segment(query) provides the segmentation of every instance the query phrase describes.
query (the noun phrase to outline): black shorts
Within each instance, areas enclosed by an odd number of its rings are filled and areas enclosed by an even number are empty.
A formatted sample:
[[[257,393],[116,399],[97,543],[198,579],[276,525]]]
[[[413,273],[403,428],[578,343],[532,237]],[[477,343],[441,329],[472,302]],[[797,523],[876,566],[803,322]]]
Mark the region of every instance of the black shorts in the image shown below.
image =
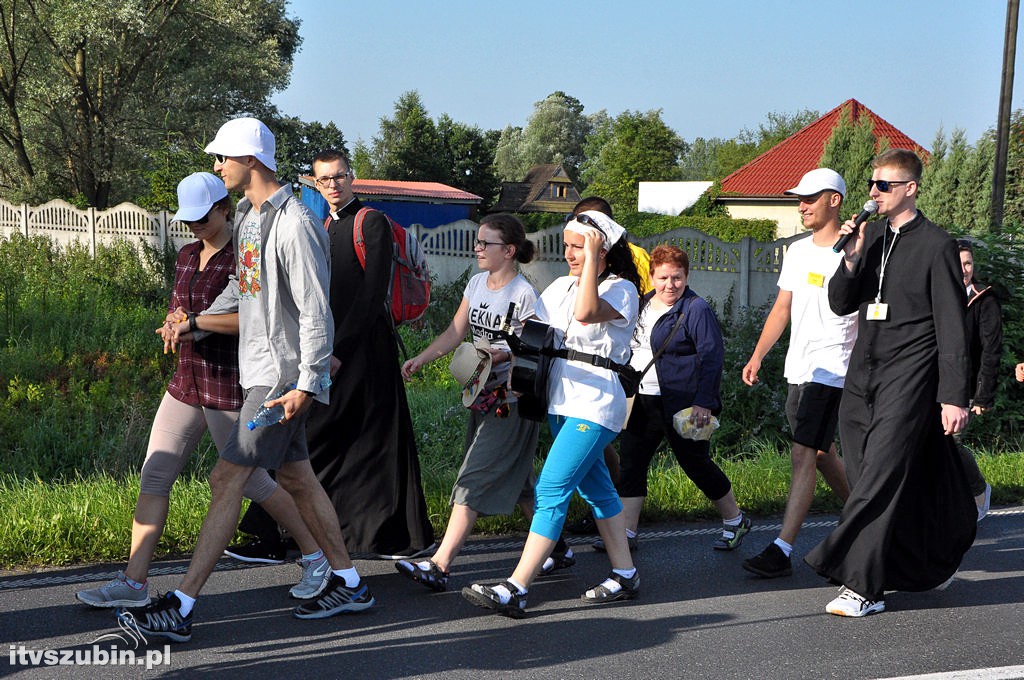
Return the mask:
[[[794,442],[821,451],[828,451],[834,441],[842,392],[841,388],[811,382],[798,385],[790,385],[786,405],[786,414]]]

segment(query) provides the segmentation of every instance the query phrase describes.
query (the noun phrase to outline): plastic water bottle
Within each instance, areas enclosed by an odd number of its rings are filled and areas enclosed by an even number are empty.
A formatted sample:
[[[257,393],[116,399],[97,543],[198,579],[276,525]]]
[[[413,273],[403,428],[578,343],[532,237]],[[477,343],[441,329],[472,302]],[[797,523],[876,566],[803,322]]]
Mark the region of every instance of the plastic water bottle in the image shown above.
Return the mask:
[[[251,431],[257,428],[277,424],[284,420],[285,413],[282,405],[278,404],[272,407],[267,407],[263,405],[256,411],[251,420],[246,423],[247,428]],[[292,390],[296,388],[296,384],[292,383],[276,391],[272,390],[264,401],[270,401],[275,400]],[[322,391],[329,388],[331,384],[331,380],[328,374],[324,374],[321,378],[320,385]]]

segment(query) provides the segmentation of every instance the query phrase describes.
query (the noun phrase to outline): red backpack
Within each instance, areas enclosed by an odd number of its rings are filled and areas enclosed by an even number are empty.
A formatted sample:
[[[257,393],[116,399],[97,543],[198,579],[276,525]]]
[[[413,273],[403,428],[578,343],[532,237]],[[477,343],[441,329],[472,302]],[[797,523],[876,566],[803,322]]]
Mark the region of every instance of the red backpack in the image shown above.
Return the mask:
[[[395,326],[414,321],[422,317],[429,305],[431,283],[428,265],[419,241],[414,234],[397,223],[383,212],[392,229],[393,255],[392,275],[386,300]],[[353,244],[359,262],[365,271],[366,247],[363,231],[364,220],[373,208],[363,207],[357,212],[353,229]]]

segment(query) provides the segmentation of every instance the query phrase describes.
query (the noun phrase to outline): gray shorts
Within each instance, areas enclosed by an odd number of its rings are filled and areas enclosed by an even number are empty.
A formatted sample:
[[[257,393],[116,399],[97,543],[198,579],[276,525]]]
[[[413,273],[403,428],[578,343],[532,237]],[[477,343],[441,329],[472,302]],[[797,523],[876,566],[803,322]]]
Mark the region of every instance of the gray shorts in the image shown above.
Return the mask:
[[[465,457],[451,494],[450,503],[467,506],[482,515],[510,514],[518,501],[532,502],[535,479],[532,465],[536,452],[540,423],[518,417],[518,403],[511,403],[508,418],[498,418],[493,411],[484,415],[470,410],[464,442]]]
[[[828,451],[834,442],[840,402],[843,389],[812,382],[796,385],[790,385],[786,405],[786,414],[794,442],[821,451]]]
[[[272,388],[265,386],[256,386],[247,391],[236,426],[224,449],[220,451],[220,458],[235,464],[270,470],[277,470],[285,463],[308,459],[308,451],[306,435],[306,422],[309,412],[308,408],[302,415],[274,425],[259,427],[250,431],[246,425],[267,398]]]

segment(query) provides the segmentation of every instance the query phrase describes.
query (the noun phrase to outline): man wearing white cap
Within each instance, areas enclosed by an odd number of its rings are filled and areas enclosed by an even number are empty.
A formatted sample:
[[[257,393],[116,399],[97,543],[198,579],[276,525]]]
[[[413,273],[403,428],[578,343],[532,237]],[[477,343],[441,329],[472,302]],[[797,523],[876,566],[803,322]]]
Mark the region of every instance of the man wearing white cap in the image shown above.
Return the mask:
[[[275,175],[275,138],[262,122],[252,118],[238,118],[225,123],[205,150],[217,158],[213,169],[221,175],[228,190],[246,194],[237,207],[235,225],[239,272],[205,313],[239,312],[239,380],[246,394],[237,425],[210,476],[212,499],[188,571],[179,588],[144,608],[117,611],[120,621],[146,636],[160,636],[177,642],[191,639],[192,608],[199,593],[233,535],[239,517],[243,486],[256,468],[277,469],[277,482],[292,495],[303,519],[326,556],[333,572],[320,596],[292,610],[295,618],[320,618],[371,607],[375,602],[349,558],[334,509],[310,467],[305,432],[306,416],[313,401],[327,402],[333,322],[327,297],[329,269],[327,236],[313,215]],[[280,423],[251,430],[245,426],[264,402],[283,407],[284,418]]]
[[[846,188],[843,178],[832,169],[818,168],[805,173],[797,186],[784,193],[796,196],[803,225],[811,234],[791,244],[785,255],[778,282],[779,292],[751,357],[741,373],[744,382],[751,386],[758,382],[758,373],[765,356],[792,322],[784,375],[789,384],[786,412],[792,439],[792,471],[791,486],[780,534],[763,552],[742,562],[744,569],[761,577],[770,578],[790,575],[793,545],[813,499],[817,469],[840,499],[845,501],[849,494],[843,463],[837,455],[834,441],[844,380],[857,333],[856,312],[841,317],[831,311],[828,299],[828,283],[843,257],[831,249],[839,236],[840,212]]]

